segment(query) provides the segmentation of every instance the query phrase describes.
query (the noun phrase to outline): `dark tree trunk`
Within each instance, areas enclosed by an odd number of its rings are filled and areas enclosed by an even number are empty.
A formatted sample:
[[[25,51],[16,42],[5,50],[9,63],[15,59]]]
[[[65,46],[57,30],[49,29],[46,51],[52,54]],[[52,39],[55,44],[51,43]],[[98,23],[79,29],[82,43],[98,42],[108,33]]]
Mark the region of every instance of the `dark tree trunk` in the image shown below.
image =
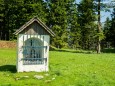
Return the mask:
[[[100,1],[102,0],[98,0],[98,33],[102,32],[101,31],[101,27],[100,16]],[[97,47],[97,53],[101,53],[101,41],[99,36],[98,35]]]

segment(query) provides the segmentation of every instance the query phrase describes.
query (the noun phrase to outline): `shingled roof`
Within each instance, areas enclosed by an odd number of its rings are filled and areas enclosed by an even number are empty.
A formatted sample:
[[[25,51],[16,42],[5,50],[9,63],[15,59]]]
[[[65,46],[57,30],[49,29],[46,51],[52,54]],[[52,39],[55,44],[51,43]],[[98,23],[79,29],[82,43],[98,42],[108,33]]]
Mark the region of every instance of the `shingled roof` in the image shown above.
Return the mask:
[[[17,30],[16,31],[14,34],[17,35],[25,29],[31,24],[36,21],[36,22],[42,26],[51,36],[55,36],[54,32],[45,25],[39,18],[35,17],[31,19],[22,26]]]

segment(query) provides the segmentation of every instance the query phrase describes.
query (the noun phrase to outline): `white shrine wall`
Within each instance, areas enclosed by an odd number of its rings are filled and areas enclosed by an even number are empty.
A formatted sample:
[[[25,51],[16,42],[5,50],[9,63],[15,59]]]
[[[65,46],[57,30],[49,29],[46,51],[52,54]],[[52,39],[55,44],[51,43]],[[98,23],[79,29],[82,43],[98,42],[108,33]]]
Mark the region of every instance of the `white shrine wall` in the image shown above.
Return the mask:
[[[17,58],[17,72],[28,72],[32,71],[39,72],[48,71],[49,69],[48,70],[49,60],[49,44],[50,36],[48,35],[31,35],[19,34],[18,37],[18,42],[17,47],[18,45]],[[23,60],[21,59],[25,58],[23,56],[23,47],[24,43],[27,39],[32,38],[32,37],[37,38],[41,40],[43,44],[43,46],[47,46],[47,49],[44,48],[42,53],[44,54],[42,54],[43,58],[47,58],[47,62],[42,63],[44,64],[30,65],[25,65],[23,64]]]

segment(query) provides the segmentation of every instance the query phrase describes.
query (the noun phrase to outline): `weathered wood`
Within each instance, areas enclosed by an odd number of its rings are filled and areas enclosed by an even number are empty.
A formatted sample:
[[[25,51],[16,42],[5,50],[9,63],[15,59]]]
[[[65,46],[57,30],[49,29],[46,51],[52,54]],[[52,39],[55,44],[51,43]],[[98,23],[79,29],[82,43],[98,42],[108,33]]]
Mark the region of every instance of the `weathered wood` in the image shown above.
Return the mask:
[[[35,17],[33,18],[29,21],[26,23],[15,32],[14,34],[18,35],[19,34],[35,34],[44,35],[48,35],[55,36],[55,35],[52,30],[47,27],[41,20]]]

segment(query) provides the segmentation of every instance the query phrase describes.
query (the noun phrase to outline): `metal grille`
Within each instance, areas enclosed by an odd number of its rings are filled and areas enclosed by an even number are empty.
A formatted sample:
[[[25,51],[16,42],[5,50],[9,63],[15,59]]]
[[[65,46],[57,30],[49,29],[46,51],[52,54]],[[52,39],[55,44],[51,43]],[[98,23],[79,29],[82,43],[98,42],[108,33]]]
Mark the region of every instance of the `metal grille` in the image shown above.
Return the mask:
[[[35,65],[40,64],[44,64],[45,61],[46,63],[47,59],[48,58],[23,58],[23,64],[26,65]]]
[[[24,40],[23,41],[23,46],[24,44],[23,49],[23,57],[22,61],[23,59],[23,64],[26,65],[31,65],[40,64],[44,64],[44,63],[46,60],[44,56],[44,50],[47,50],[47,46],[42,46],[43,44],[40,40],[36,38],[31,37],[24,42]],[[22,38],[24,39],[24,37]]]
[[[47,59],[42,57],[43,49],[43,48],[47,49],[47,46],[40,46],[36,47],[30,46],[23,46],[24,51],[23,52],[24,58],[21,60],[23,60],[23,64],[26,65],[31,65],[40,64],[44,64],[44,63],[46,60]]]

